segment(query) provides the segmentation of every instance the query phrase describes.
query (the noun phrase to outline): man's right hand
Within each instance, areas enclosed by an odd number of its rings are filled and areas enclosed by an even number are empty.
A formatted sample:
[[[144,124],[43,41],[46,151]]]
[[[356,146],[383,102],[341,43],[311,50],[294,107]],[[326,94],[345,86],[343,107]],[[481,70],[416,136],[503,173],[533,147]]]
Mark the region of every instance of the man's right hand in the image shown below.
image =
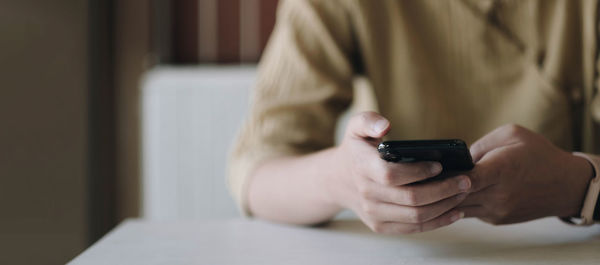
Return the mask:
[[[438,180],[415,183],[441,174],[442,166],[437,162],[393,163],[381,159],[376,148],[382,137],[390,130],[390,123],[385,118],[374,112],[363,112],[352,117],[346,129],[345,135],[341,145],[337,147],[334,153],[334,167],[338,167],[337,174],[328,179],[328,184],[332,201],[342,207],[353,210],[369,228],[378,233],[391,234],[403,234],[426,231],[448,225],[463,217],[464,213],[453,209],[466,198],[466,192],[472,185],[467,175],[459,175]]]

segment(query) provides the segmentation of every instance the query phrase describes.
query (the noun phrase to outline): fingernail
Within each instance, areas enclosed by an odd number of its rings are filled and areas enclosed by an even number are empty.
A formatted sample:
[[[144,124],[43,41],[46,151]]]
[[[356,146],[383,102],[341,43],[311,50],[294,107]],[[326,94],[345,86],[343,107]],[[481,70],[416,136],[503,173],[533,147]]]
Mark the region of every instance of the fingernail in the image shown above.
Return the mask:
[[[455,214],[450,218],[451,222],[454,222],[464,217],[464,212],[460,212]]]
[[[380,133],[384,131],[387,127],[389,123],[388,121],[384,119],[380,119],[373,124],[372,128],[374,132],[379,134]]]
[[[461,191],[465,191],[469,189],[470,187],[470,180],[466,177],[464,177],[459,181],[458,186]]]
[[[430,171],[433,175],[437,175],[437,174],[441,173],[442,169],[442,167],[440,163],[436,162],[432,162],[430,165]]]

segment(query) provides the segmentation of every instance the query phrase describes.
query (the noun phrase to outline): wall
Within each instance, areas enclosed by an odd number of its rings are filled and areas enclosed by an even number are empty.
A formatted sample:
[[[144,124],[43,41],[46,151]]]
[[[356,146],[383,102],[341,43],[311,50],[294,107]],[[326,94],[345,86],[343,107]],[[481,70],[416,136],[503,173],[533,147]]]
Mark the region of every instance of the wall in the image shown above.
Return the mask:
[[[2,0],[0,6],[0,264],[62,264],[71,259],[86,246],[86,170],[87,148],[86,144],[87,88],[87,1],[70,0],[50,1],[20,0]]]
[[[150,1],[142,0],[115,1],[115,38],[114,42],[115,48],[115,60],[114,65],[115,77],[116,124],[117,128],[116,157],[117,161],[116,184],[117,188],[116,195],[117,204],[116,209],[117,220],[121,221],[125,218],[139,216],[140,208],[140,128],[140,106],[139,101],[141,75],[154,62],[150,52]]]

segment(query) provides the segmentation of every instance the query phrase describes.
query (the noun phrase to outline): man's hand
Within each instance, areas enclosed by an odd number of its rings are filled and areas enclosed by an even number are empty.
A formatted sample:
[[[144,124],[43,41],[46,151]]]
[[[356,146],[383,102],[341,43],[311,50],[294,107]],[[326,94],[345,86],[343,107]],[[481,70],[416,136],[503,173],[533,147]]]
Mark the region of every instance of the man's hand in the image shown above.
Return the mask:
[[[360,217],[363,222],[375,232],[389,234],[401,234],[426,231],[450,224],[461,218],[465,214],[457,210],[452,210],[467,196],[464,192],[470,188],[470,182],[467,176],[461,175],[433,181],[415,183],[438,175],[443,170],[438,162],[397,163],[387,162],[380,158],[376,148],[382,137],[388,132],[390,125],[386,119],[373,112],[365,112],[355,116],[350,120],[342,144],[336,149],[332,167],[339,167],[335,178],[329,178],[327,185],[330,189],[331,200],[343,207],[351,209]]]
[[[580,211],[588,184],[593,176],[592,166],[584,159],[562,150],[540,135],[517,125],[505,125],[491,132],[472,145],[471,151],[476,167],[469,173],[472,183],[469,196],[463,201],[458,209],[465,212],[466,217],[476,217],[493,224],[507,224],[521,222],[548,216],[576,216]]]

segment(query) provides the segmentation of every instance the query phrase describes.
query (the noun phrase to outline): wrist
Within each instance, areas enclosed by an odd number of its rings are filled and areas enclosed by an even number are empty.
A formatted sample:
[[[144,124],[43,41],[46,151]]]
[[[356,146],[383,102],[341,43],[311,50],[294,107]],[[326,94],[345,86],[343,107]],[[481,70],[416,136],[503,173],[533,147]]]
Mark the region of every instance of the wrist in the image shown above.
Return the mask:
[[[347,185],[345,181],[343,181],[345,176],[342,160],[340,157],[341,152],[339,146],[334,146],[324,151],[324,157],[322,167],[324,173],[317,184],[324,190],[322,200],[331,207],[336,208],[340,211],[346,207],[345,203],[346,201],[344,189],[345,191]]]

